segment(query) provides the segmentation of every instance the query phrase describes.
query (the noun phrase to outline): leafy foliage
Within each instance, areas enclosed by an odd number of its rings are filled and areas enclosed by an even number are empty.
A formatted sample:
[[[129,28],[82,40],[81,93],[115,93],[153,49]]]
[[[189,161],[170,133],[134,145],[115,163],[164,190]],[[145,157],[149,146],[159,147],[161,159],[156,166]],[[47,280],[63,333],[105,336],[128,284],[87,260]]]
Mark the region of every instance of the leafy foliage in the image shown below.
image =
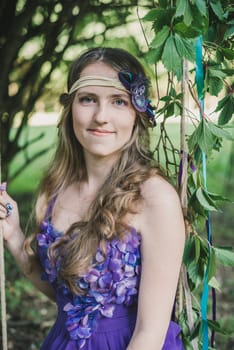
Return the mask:
[[[193,297],[193,329],[190,330],[187,312],[183,310],[178,316],[183,332],[183,339],[186,350],[194,349],[192,339],[197,339],[198,348],[202,348],[202,323],[199,303],[195,297],[201,294],[204,281],[212,288],[220,290],[220,286],[216,276],[216,268],[217,262],[226,266],[234,266],[234,253],[229,249],[216,247],[211,244],[210,239],[203,237],[204,226],[208,225],[210,212],[220,210],[220,202],[230,200],[220,195],[207,190],[205,171],[206,161],[212,158],[212,153],[221,151],[223,140],[233,141],[232,135],[228,130],[226,124],[231,121],[234,111],[233,66],[234,23],[232,18],[233,12],[231,1],[209,0],[184,0],[168,1],[156,1],[155,7],[145,15],[144,21],[151,22],[153,35],[147,54],[148,62],[155,65],[156,79],[162,72],[161,63],[167,76],[167,86],[163,94],[156,82],[157,100],[157,117],[161,118],[161,135],[155,149],[155,155],[159,162],[159,148],[163,150],[166,160],[165,165],[168,176],[172,177],[184,196],[182,186],[186,184],[187,200],[188,205],[184,209],[189,224],[188,235],[184,255],[184,261],[187,271],[188,284]],[[182,120],[189,118],[195,129],[188,135],[182,137],[180,150],[175,148],[170,140],[166,131],[166,122],[168,117],[183,116]],[[218,101],[213,112],[218,113],[218,122],[213,121],[211,116],[207,116],[203,107],[203,100],[209,95],[216,97]],[[203,42],[202,66],[194,79],[194,73],[199,57],[196,53],[196,44],[202,36]],[[199,117],[194,119],[194,111],[187,109],[185,95],[188,91],[197,107]],[[218,321],[208,320],[210,331],[223,332]],[[187,183],[181,183],[183,170],[187,173]],[[175,155],[168,162],[168,153]]]
[[[73,0],[66,1],[62,0],[35,0],[32,7],[32,0],[17,0],[11,1],[3,0],[0,4],[0,63],[1,69],[0,92],[0,147],[2,158],[2,170],[4,179],[9,181],[9,164],[20,151],[27,151],[28,147],[36,143],[38,139],[22,142],[22,136],[26,125],[36,107],[40,97],[47,94],[47,109],[55,109],[55,102],[58,95],[65,86],[64,74],[57,74],[61,72],[66,73],[68,65],[81,51],[91,46],[102,46],[105,40],[106,45],[111,44],[108,40],[112,30],[131,21],[136,9],[137,1],[122,0],[106,1],[89,0],[85,1]],[[139,53],[139,44],[133,36],[119,40],[119,34],[116,45],[125,46]],[[24,167],[47,151],[49,147],[45,147],[32,158],[25,157]],[[147,0],[143,2],[145,8],[149,8],[152,4],[151,0]],[[11,129],[16,123],[18,127],[17,132],[12,136]],[[11,179],[16,177],[23,168],[11,175]],[[112,38],[111,45],[116,44]]]

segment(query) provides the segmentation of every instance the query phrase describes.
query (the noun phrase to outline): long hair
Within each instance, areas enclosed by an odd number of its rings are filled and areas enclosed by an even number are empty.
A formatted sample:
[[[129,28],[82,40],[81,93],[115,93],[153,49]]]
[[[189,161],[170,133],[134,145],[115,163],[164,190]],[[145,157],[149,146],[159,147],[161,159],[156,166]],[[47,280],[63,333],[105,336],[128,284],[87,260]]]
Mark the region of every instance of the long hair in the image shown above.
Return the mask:
[[[144,181],[157,172],[157,167],[152,165],[153,158],[150,151],[149,130],[149,120],[147,114],[137,112],[136,120],[131,138],[123,147],[120,155],[90,206],[85,221],[75,222],[59,240],[52,244],[49,250],[50,259],[54,261],[59,258],[61,265],[59,271],[60,278],[65,281],[71,290],[77,293],[83,293],[77,284],[77,278],[83,275],[92,264],[98,245],[105,252],[105,242],[117,237],[121,239],[128,228],[125,219],[127,214],[136,213],[136,204],[142,200],[140,187]],[[71,95],[63,94],[60,98],[64,108],[59,125],[58,143],[54,159],[42,181],[38,198],[43,197],[48,207],[52,197],[73,182],[85,181],[87,177],[83,150],[73,131],[71,108],[75,93]],[[117,71],[127,71],[145,76],[144,69],[135,57],[124,50],[113,48],[93,48],[83,53],[72,65],[68,77],[68,92],[72,85],[80,76],[83,69],[90,64],[97,62],[102,62],[107,64]],[[40,223],[43,218],[38,213],[36,222]]]

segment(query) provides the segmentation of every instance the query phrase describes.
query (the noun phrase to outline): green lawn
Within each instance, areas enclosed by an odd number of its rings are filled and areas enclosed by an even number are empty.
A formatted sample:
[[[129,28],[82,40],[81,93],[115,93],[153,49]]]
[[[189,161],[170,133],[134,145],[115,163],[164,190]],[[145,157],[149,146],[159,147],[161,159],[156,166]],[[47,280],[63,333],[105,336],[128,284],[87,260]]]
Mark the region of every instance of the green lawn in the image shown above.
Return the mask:
[[[47,126],[43,127],[29,127],[27,131],[22,138],[22,144],[27,140],[30,140],[38,136],[42,133],[45,133],[42,139],[31,146],[28,154],[30,157],[40,150],[46,148],[48,149],[48,152],[38,158],[25,168],[26,169],[9,184],[9,189],[11,193],[17,193],[34,192],[38,186],[41,177],[47,166],[47,165],[53,154],[54,149],[54,145],[56,141],[57,128],[54,126]],[[207,168],[208,188],[213,192],[222,193],[226,177],[226,170],[229,160],[229,156],[232,145],[232,143],[228,141],[224,141],[221,152],[214,152],[211,160],[208,161]],[[179,148],[179,124],[175,123],[168,124],[168,134],[175,145]],[[23,163],[26,156],[25,152],[21,152],[14,160],[11,167],[11,174],[13,174]],[[153,140],[152,143],[153,147],[159,135],[159,128],[156,128],[152,136]],[[189,128],[190,133],[191,128]]]
[[[46,153],[39,157],[25,168],[9,185],[9,192],[18,194],[28,192],[35,192],[38,186],[40,179],[48,164],[54,152],[56,140],[57,130],[56,126],[46,126],[44,127],[28,127],[22,138],[22,144],[28,140],[32,140],[42,134],[45,134],[42,138],[31,146],[28,152],[28,156],[31,157],[39,151],[43,149],[47,149]],[[14,174],[25,161],[27,159],[27,155],[24,151],[19,154],[15,158],[10,169],[10,173]]]

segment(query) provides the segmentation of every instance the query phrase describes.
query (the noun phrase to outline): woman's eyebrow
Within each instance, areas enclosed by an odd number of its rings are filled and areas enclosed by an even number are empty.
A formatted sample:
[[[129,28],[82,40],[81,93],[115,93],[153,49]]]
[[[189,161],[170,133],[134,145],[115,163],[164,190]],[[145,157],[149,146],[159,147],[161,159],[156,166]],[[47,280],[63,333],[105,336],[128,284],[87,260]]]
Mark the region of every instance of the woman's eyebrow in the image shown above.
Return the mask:
[[[99,96],[97,94],[89,91],[79,91],[78,89],[77,94],[78,95],[86,95]]]
[[[120,94],[112,94],[109,96],[116,98],[129,98],[129,94],[125,93],[127,94],[123,93],[118,93]]]
[[[107,95],[108,98],[125,98],[130,99],[130,97],[128,93],[115,93],[113,94]],[[99,94],[89,91],[79,91],[78,89],[77,94],[77,96],[86,95],[97,97],[99,97]]]

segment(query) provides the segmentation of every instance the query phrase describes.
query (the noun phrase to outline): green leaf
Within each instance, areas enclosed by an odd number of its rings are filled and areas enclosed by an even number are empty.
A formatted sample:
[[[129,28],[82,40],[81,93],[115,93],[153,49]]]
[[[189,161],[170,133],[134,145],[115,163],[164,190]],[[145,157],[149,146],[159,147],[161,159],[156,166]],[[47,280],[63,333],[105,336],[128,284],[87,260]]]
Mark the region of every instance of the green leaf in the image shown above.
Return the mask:
[[[207,91],[209,91],[210,95],[214,96],[218,96],[223,87],[223,83],[219,78],[213,77],[215,78],[210,77],[206,82],[208,86],[206,88]]]
[[[217,107],[216,106],[215,112],[216,112],[223,109],[227,102],[229,98],[229,94],[224,97],[224,98],[219,101]]]
[[[211,95],[218,96],[219,92],[222,90],[223,86],[223,80],[226,76],[226,73],[220,69],[219,68],[217,65],[213,65],[206,70],[205,85],[206,85],[205,89],[208,90]]]
[[[212,206],[218,210],[218,207],[215,201],[216,200],[215,197],[211,197],[209,194],[209,192],[205,189],[203,189],[203,192],[205,197],[211,206]]]
[[[159,9],[153,9],[149,11],[143,18],[143,20],[148,21],[154,21],[157,16],[158,10]]]
[[[194,244],[194,242],[193,237],[189,237],[186,241],[185,244],[183,257],[183,261],[186,266],[188,265],[191,260],[193,260],[194,256],[194,254],[192,253],[194,249],[193,250]]]
[[[204,275],[204,268],[203,264],[201,264],[202,261],[200,260],[198,265],[195,261],[195,260],[191,262],[187,268],[187,270],[189,278],[192,282],[195,288],[200,284],[203,279]]]
[[[190,136],[188,139],[188,145],[190,154],[199,143],[200,138],[202,135],[202,122],[200,122],[198,126]]]
[[[197,263],[200,257],[200,240],[198,236],[195,236],[195,260]]]
[[[199,145],[203,152],[204,152],[207,154],[212,150],[215,142],[215,138],[213,133],[211,131],[209,127],[207,122],[203,119],[202,126],[203,126],[202,131],[202,136],[200,140],[199,141]]]
[[[178,17],[183,16],[184,18],[184,23],[188,26],[192,23],[193,17],[192,18],[192,13],[190,5],[189,0],[177,0],[176,3],[176,10],[175,17]]]
[[[166,9],[168,5],[168,0],[158,0],[159,6],[162,8]]]
[[[231,76],[233,76],[234,74],[234,69],[229,69],[231,68],[227,69],[223,69],[223,71],[226,75]]]
[[[192,62],[196,61],[195,60],[196,55],[195,54],[195,48],[194,41],[186,38],[183,38],[176,33],[175,34],[175,42],[177,50],[180,56],[183,57]]]
[[[224,57],[221,51],[222,50],[216,50],[215,57],[216,55],[216,61],[219,65],[220,64],[224,61]]]
[[[224,197],[218,194],[215,194],[207,191],[208,194],[211,199],[215,201],[222,201],[233,202],[228,198]]]
[[[185,335],[189,335],[189,328],[187,324],[186,310],[185,312],[184,308],[180,313],[179,318],[179,323],[181,327],[182,333],[183,331],[183,336]],[[192,349],[188,347],[188,350],[194,350]],[[187,350],[187,345],[186,348]]]
[[[162,55],[162,61],[167,70],[173,72],[177,75],[178,79],[181,79],[182,75],[182,61],[177,51],[175,44],[174,38],[173,36],[169,36],[165,43]]]
[[[172,96],[166,95],[164,96],[161,98],[160,97],[160,101],[167,102],[171,101],[172,98],[170,97]]]
[[[176,10],[175,17],[185,16],[183,15],[185,14],[188,1],[189,0],[177,0],[176,3]]]
[[[197,171],[193,171],[189,173],[188,176],[188,187],[192,193],[193,192],[194,192],[197,186],[198,186],[197,181],[198,183],[198,173]]]
[[[224,106],[223,107],[218,119],[218,123],[219,125],[223,125],[229,122],[231,119],[234,113],[234,98],[233,94],[228,94],[226,97]],[[216,109],[216,111],[220,109],[219,103],[223,100],[219,101],[218,105]]]
[[[232,135],[228,131],[223,129],[222,127],[211,122],[207,122],[209,128],[213,135],[217,136],[219,138],[224,138],[231,141],[234,141],[234,139]]]
[[[225,33],[224,34],[224,40],[226,40],[230,37],[233,36],[234,32],[234,26],[233,25],[228,28],[227,29]]]
[[[232,19],[226,23],[229,25],[233,25],[232,24],[234,25],[234,19]]]
[[[205,218],[207,217],[207,212],[204,208],[200,203],[196,196],[196,190],[193,195],[190,197],[188,205],[191,209],[193,209],[195,213]]]
[[[220,284],[217,279],[213,276],[209,281],[208,284],[210,287],[214,288],[219,291],[221,291],[221,287]]]
[[[210,0],[209,3],[213,11],[216,15],[221,21],[224,19],[224,12],[220,1],[218,0]]]
[[[221,48],[223,54],[227,59],[232,60],[234,59],[234,50],[232,49],[225,48]]]
[[[215,205],[214,201],[211,200],[205,191],[205,190],[200,187],[199,187],[196,192],[196,196],[200,204],[208,211],[216,211],[217,209],[216,205]]]
[[[156,64],[157,62],[161,60],[161,58],[163,50],[163,46],[157,49],[149,49],[149,50],[146,54],[145,56],[148,63],[152,64]]]
[[[205,39],[205,37],[209,27],[210,21],[209,22],[209,17],[208,15],[204,16],[201,13],[195,5],[192,10],[193,15],[193,19],[192,26],[200,29],[201,35],[202,33]]]
[[[207,319],[209,328],[215,331],[224,335],[228,335],[228,332],[222,328],[220,324],[216,321],[212,320],[208,320]]]
[[[180,23],[176,23],[173,28],[175,32],[182,36],[189,38],[195,38],[201,34],[201,29],[193,26],[186,26],[184,22],[178,22]]]
[[[206,16],[207,12],[206,14],[206,1],[202,0],[195,0],[195,2],[194,2],[196,6],[200,12],[203,16]]]
[[[167,105],[165,109],[165,117],[168,118],[174,115],[174,103],[171,103]]]
[[[215,77],[221,79],[221,80],[225,78],[226,76],[225,72],[221,71],[223,70],[209,68],[208,70],[210,78],[211,77]]]
[[[153,24],[153,28],[155,32],[156,33],[161,30],[164,26],[171,26],[172,19],[174,15],[175,11],[174,8],[164,9],[162,9],[158,8],[155,13],[155,16]]]
[[[151,47],[155,49],[161,47],[165,42],[170,32],[170,28],[168,26],[164,26],[161,31],[158,32],[155,37],[152,41],[151,43]]]
[[[234,266],[234,252],[226,249],[220,248],[218,248],[214,247],[213,249],[216,257],[222,265],[227,266]]]
[[[175,97],[176,96],[176,92],[173,86],[171,86],[169,93],[169,94],[171,97]]]
[[[208,271],[208,283],[214,276],[215,278],[216,272],[216,260],[214,251],[211,247],[210,252],[209,260]]]
[[[197,128],[190,136],[188,140],[188,145],[191,153],[197,144],[203,152],[208,153],[212,150],[215,142],[215,138],[211,131],[210,130],[207,122],[203,119],[202,119],[199,124]]]
[[[174,102],[174,115],[177,116],[181,116],[182,112],[182,107],[181,103],[176,102],[175,104]]]

